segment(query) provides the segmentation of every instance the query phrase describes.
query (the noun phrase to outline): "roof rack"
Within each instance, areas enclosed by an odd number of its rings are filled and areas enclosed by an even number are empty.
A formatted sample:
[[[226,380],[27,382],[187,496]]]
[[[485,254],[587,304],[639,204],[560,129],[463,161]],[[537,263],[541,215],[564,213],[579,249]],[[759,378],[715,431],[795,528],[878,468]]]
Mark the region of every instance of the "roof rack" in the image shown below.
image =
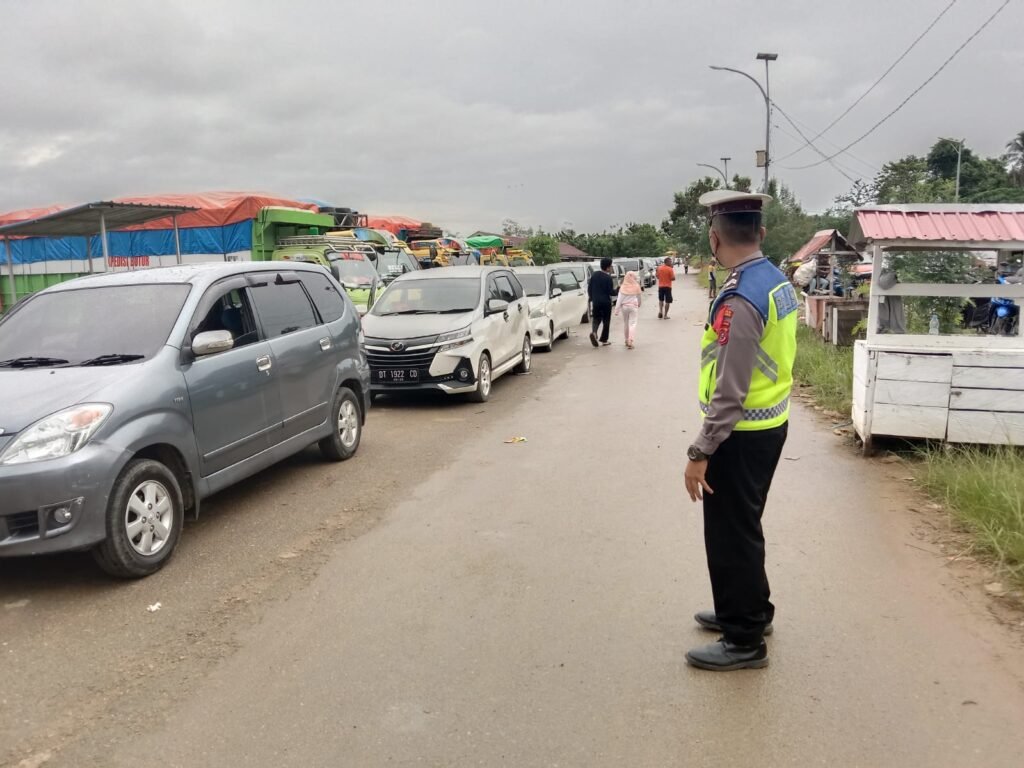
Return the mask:
[[[368,251],[374,250],[368,242],[353,238],[319,235],[281,237],[277,242],[277,247],[304,246],[330,246],[336,248],[342,248],[351,250]]]

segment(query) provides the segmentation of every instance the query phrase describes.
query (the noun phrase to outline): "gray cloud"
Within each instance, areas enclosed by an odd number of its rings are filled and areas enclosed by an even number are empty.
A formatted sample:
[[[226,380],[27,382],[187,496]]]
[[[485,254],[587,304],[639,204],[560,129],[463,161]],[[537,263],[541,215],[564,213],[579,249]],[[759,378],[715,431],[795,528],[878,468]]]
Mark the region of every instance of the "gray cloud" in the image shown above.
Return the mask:
[[[506,216],[552,228],[571,220],[578,229],[595,229],[631,220],[659,222],[674,192],[698,175],[696,163],[731,156],[730,170],[757,177],[753,152],[763,144],[764,108],[754,86],[734,75],[709,71],[708,63],[740,67],[759,77],[757,50],[779,51],[772,73],[772,96],[808,133],[826,125],[867,87],[946,4],[947,0],[907,3],[866,0],[852,5],[799,0],[691,2],[664,0],[519,0],[390,0],[345,2],[128,2],[0,1],[6,35],[0,47],[0,210],[136,194],[247,188],[324,199],[366,210],[421,216],[463,232],[496,226]],[[977,152],[994,155],[1024,125],[1019,104],[1024,78],[1019,42],[1024,10],[1015,2],[917,98],[840,162],[852,175],[869,177],[886,160],[925,149],[937,135],[963,135]],[[961,1],[892,75],[820,142],[823,150],[856,137],[910,93],[1001,1]],[[823,208],[850,183],[828,165],[802,171],[775,168],[810,210]],[[775,152],[780,157],[800,145],[793,129],[776,114]],[[818,156],[806,149],[780,165],[804,165]]]

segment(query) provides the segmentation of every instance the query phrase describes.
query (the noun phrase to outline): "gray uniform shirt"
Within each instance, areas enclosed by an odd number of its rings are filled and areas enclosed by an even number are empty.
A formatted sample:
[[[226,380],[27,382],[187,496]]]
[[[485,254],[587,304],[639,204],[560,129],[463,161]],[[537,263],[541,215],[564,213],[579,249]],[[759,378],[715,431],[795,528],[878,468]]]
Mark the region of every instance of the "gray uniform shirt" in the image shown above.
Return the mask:
[[[711,456],[733,430],[743,415],[743,403],[748,393],[764,328],[764,322],[758,310],[745,299],[734,294],[719,305],[711,321],[719,334],[715,389],[699,435],[694,442],[696,449]],[[734,276],[762,255],[758,253],[756,257],[738,266],[722,287],[726,291]]]

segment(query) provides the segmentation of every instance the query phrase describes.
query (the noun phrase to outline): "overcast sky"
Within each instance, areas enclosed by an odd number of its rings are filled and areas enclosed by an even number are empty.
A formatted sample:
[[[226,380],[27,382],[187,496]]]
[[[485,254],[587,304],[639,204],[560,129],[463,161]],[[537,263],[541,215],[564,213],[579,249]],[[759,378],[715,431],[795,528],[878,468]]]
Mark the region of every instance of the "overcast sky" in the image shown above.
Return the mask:
[[[771,74],[772,97],[793,118],[816,132],[847,108],[908,46],[950,1],[695,0],[287,0],[160,0],[0,0],[0,211],[140,194],[239,189],[322,199],[372,213],[397,213],[430,220],[459,233],[496,228],[505,217],[555,230],[568,222],[578,230],[596,230],[633,220],[660,223],[674,194],[700,174],[696,164],[731,155],[730,171],[755,176],[754,151],[763,146],[764,106],[754,85],[737,75],[708,70],[716,62],[764,77],[757,51],[778,52]],[[1016,0],[923,91],[841,162],[851,177],[871,178],[885,160],[925,151],[937,135],[962,137],[980,154],[997,155],[1024,124],[1024,0]],[[1004,0],[959,0],[923,41],[860,106],[820,140],[823,150],[848,143],[881,118],[930,75]],[[828,164],[807,170],[784,169],[819,159],[809,150],[782,161],[798,145],[793,128],[775,114],[775,172],[810,210],[821,210],[851,182]]]

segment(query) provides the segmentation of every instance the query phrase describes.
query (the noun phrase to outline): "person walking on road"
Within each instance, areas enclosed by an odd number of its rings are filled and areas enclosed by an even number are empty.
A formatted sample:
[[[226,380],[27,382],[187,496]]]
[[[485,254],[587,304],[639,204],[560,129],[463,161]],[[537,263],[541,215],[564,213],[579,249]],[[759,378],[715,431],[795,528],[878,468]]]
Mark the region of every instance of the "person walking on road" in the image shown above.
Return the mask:
[[[675,278],[675,271],[672,265],[672,258],[666,257],[663,264],[657,268],[656,273],[658,285],[659,305],[659,310],[658,317],[668,319],[669,315],[669,310],[673,301],[672,288]]]
[[[717,295],[717,280],[715,260],[714,259],[709,263],[708,272],[708,277],[709,291],[708,298],[714,300]]]
[[[699,203],[710,207],[711,223],[709,238],[713,254],[731,273],[711,306],[702,341],[699,398],[703,421],[699,435],[689,450],[684,483],[692,501],[703,501],[705,545],[713,597],[713,610],[696,613],[695,620],[702,628],[722,632],[719,641],[692,649],[685,656],[691,665],[712,671],[764,667],[769,663],[764,636],[771,633],[774,611],[765,566],[765,543],[761,520],[769,490],[786,439],[796,342],[798,300],[793,285],[759,250],[766,232],[761,223],[761,209],[767,195],[720,190],[702,195]]]
[[[599,346],[598,331],[601,327],[600,344],[606,346],[610,344],[609,337],[613,302],[614,288],[611,272],[613,262],[611,258],[606,257],[601,259],[599,272],[594,273],[591,277],[588,290],[591,306],[592,330],[589,336],[591,342],[594,347]]]
[[[634,349],[635,335],[641,301],[642,287],[635,272],[631,271],[626,273],[624,280],[620,288],[615,310],[616,317],[621,313],[623,317],[625,344],[628,349]]]
[[[684,275],[688,275],[689,267],[689,261],[687,260],[686,262],[685,260],[683,264],[684,268]]]

